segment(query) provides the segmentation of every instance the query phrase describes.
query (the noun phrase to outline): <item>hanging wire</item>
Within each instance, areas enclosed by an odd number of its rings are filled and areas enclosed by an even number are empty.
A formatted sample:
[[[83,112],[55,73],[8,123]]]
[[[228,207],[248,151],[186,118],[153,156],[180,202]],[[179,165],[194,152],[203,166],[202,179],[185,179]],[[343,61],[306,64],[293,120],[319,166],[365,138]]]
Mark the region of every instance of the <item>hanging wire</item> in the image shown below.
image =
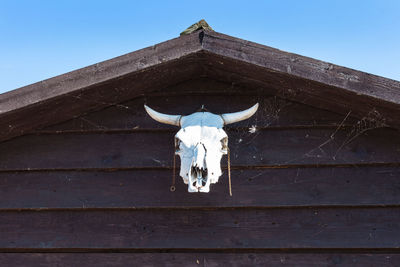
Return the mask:
[[[230,161],[230,152],[229,148],[227,148],[228,154],[227,152],[228,160],[228,175],[229,189],[229,193],[231,197],[232,195],[231,180],[231,176]]]
[[[175,184],[176,170],[176,155],[174,151],[173,162],[173,168],[172,183],[170,187],[170,191],[173,192],[176,190]]]

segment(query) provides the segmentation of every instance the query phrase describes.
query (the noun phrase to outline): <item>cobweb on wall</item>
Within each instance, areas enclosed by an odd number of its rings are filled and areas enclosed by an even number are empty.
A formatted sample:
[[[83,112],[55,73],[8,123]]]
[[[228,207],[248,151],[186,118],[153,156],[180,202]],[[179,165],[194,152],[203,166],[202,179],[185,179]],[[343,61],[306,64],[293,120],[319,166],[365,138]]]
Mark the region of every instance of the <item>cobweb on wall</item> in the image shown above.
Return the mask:
[[[360,119],[355,119],[352,115],[352,111],[350,110],[334,123],[328,124],[315,124],[315,122],[310,122],[304,126],[303,122],[297,123],[294,120],[291,125],[280,125],[281,114],[294,103],[276,96],[272,97],[259,96],[258,100],[260,107],[255,116],[241,123],[240,127],[227,128],[232,134],[231,142],[234,142],[232,154],[234,158],[239,157],[238,152],[239,145],[249,146],[257,138],[259,138],[261,131],[292,129],[298,129],[302,128],[311,130],[318,129],[324,129],[328,136],[325,139],[321,138],[322,141],[312,149],[304,151],[301,156],[288,160],[281,164],[290,164],[297,161],[297,162],[303,158],[328,158],[334,161],[337,160],[340,153],[345,147],[350,145],[359,137],[370,131],[380,128],[387,127],[386,120],[377,109],[373,108]],[[338,118],[340,118],[340,114],[336,114]],[[329,149],[324,149],[329,146]]]

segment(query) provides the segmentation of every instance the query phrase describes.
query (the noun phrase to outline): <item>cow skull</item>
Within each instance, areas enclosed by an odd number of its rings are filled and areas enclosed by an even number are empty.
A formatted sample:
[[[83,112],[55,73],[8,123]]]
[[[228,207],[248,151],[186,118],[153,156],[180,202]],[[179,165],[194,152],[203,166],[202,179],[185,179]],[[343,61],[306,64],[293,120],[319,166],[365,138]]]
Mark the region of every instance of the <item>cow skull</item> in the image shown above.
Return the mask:
[[[229,124],[241,121],[249,118],[258,110],[258,103],[248,109],[243,111],[218,115],[208,112],[197,112],[187,116],[162,114],[145,105],[144,106],[148,114],[155,120],[162,123],[182,127],[175,136],[175,154],[180,156],[181,162],[180,175],[183,179],[184,183],[188,185],[188,192],[209,192],[211,183],[216,183],[221,175],[220,161],[223,155],[228,153],[228,137],[226,133],[223,129],[223,126]]]

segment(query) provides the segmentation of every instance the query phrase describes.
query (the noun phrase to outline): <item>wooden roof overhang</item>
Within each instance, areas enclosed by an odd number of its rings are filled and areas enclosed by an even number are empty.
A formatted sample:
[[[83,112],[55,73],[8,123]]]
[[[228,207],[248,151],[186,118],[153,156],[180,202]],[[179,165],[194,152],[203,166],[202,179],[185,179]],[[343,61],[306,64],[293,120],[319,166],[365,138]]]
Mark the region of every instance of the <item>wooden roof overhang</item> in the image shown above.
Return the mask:
[[[11,91],[0,95],[0,140],[4,140],[27,133],[33,130],[70,119],[91,111],[96,110],[140,96],[146,93],[159,90],[186,80],[203,77],[224,81],[253,88],[260,93],[275,94],[285,98],[343,114],[351,112],[353,116],[361,118],[373,110],[379,113],[389,127],[400,128],[400,82],[287,52],[215,32],[202,30],[71,72]]]

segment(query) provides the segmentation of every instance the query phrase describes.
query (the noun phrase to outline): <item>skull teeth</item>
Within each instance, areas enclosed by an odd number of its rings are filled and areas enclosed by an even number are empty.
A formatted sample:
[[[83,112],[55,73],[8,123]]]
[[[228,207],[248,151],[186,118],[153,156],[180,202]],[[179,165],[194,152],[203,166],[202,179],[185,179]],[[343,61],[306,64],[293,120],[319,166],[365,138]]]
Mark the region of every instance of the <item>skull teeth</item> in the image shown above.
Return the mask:
[[[200,188],[206,185],[207,181],[207,169],[205,169],[194,166],[192,169],[191,175],[192,185],[197,188]]]

